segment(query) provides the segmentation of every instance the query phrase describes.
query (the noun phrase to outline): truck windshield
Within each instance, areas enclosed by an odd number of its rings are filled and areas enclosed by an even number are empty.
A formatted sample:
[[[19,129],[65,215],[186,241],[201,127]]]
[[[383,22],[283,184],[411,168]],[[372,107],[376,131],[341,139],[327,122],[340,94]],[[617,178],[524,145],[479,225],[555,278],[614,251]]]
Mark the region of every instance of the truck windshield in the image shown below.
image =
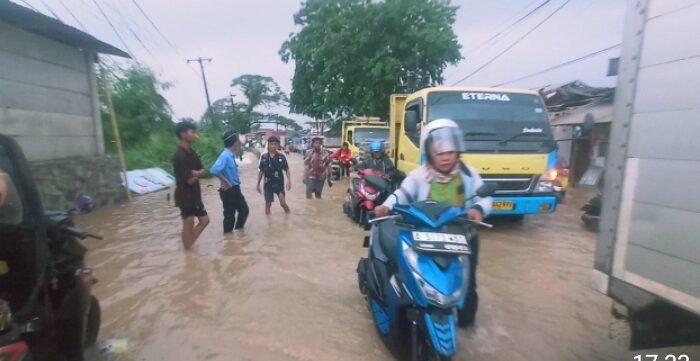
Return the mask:
[[[389,129],[383,128],[355,128],[355,143],[362,143],[367,142],[373,140],[385,140],[389,138]]]
[[[556,145],[553,139],[551,129],[544,104],[539,96],[528,94],[489,92],[435,92],[428,95],[428,121],[445,118],[454,120],[463,130],[467,151],[474,152],[539,152],[546,153],[555,149]]]

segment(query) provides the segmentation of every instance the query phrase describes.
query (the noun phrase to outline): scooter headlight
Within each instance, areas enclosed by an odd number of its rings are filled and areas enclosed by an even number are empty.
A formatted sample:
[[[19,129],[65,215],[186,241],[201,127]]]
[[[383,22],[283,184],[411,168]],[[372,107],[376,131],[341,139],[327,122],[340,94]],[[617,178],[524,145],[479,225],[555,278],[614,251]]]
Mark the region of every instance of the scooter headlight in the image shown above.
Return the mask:
[[[366,196],[367,200],[374,201],[377,199],[377,194],[375,193],[367,193]]]
[[[424,295],[427,300],[437,305],[442,306],[450,305],[458,302],[466,288],[467,287],[461,287],[456,290],[450,295],[445,295],[436,289],[431,285],[421,276],[418,264],[418,254],[414,249],[404,242],[402,246],[405,258],[411,269],[412,273]],[[465,271],[463,282],[464,284],[467,278],[466,271]]]

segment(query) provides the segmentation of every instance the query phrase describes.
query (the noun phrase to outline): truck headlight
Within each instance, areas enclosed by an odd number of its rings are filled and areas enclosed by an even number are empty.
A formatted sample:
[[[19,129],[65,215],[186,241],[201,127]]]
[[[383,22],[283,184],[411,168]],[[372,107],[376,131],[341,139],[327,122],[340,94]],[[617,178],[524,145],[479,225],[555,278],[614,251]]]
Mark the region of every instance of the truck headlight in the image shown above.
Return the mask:
[[[550,193],[555,191],[555,182],[557,178],[558,174],[557,169],[552,170],[547,172],[540,176],[537,185],[535,192],[542,193]]]
[[[462,295],[466,290],[467,271],[465,266],[465,273],[463,276],[462,288],[461,286],[450,295],[446,295],[437,290],[424,279],[420,273],[418,263],[418,254],[414,249],[404,242],[402,242],[402,247],[404,255],[411,269],[412,273],[425,297],[429,301],[437,305],[444,306],[453,304],[459,301]]]

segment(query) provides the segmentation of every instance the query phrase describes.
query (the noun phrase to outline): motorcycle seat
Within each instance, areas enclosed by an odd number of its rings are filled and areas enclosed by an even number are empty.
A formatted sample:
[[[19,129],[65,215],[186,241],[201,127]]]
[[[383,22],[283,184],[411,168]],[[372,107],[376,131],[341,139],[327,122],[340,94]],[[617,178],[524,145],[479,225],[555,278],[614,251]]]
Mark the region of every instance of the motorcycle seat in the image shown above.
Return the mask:
[[[373,241],[372,246],[375,257],[383,262],[395,263],[397,253],[396,248],[399,228],[394,220],[388,220],[378,223],[373,229]]]

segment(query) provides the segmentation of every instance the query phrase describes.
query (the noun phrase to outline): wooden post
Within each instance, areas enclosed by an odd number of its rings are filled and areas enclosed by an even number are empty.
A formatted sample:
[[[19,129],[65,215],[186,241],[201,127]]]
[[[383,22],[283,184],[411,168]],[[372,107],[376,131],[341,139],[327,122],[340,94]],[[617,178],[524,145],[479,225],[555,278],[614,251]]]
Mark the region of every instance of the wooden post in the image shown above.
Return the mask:
[[[107,101],[108,111],[109,111],[112,127],[114,134],[122,173],[124,178],[125,188],[126,194],[129,201],[132,199],[131,194],[129,187],[126,164],[124,155],[119,131],[113,106],[110,87],[109,79],[102,68],[103,79],[104,81],[104,90]]]

